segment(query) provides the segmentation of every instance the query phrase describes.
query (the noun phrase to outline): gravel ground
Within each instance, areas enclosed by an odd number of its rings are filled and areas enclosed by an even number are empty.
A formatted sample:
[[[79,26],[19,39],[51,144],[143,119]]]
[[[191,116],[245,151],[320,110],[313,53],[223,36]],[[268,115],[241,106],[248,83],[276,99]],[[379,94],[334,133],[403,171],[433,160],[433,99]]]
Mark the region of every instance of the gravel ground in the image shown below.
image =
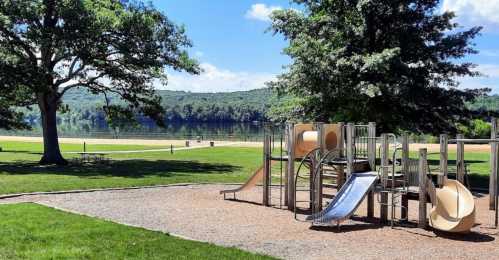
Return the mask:
[[[410,227],[382,227],[373,220],[369,223],[361,221],[365,213],[365,204],[361,205],[354,220],[345,221],[339,229],[335,227],[313,228],[307,223],[295,221],[291,212],[283,210],[256,205],[261,199],[261,189],[257,188],[237,196],[249,202],[224,201],[222,196],[218,195],[219,190],[233,187],[218,185],[191,185],[116,191],[104,191],[70,194],[28,196],[1,200],[0,203],[34,202],[69,211],[110,220],[124,224],[143,227],[149,229],[167,232],[195,240],[205,241],[225,246],[233,246],[251,251],[263,253],[286,259],[367,259],[493,259],[499,256],[498,230],[491,228],[493,212],[487,210],[488,197],[484,196],[477,198],[478,220],[481,224],[473,228],[472,233],[465,235],[436,234],[430,230],[426,230]],[[415,201],[410,201],[410,218],[415,219],[417,215],[417,205]]]

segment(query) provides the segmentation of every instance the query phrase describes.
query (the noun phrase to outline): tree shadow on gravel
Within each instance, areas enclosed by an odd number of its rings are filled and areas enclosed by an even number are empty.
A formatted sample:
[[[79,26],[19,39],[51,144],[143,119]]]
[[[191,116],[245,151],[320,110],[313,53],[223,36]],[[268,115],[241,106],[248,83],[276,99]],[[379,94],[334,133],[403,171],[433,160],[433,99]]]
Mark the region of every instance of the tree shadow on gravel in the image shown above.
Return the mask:
[[[37,174],[44,174],[67,175],[91,178],[94,177],[115,177],[142,178],[148,176],[170,177],[185,174],[207,174],[228,173],[240,171],[242,167],[228,164],[216,163],[207,163],[194,161],[174,160],[157,160],[153,161],[152,160],[128,160],[112,161],[105,163],[97,163],[71,164],[67,166],[58,166],[54,165],[46,166],[42,166],[34,162],[19,161],[9,162],[0,162],[0,172],[12,175]]]
[[[439,237],[451,240],[453,240],[471,242],[477,243],[490,242],[495,240],[495,238],[489,235],[481,233],[476,232],[464,233],[463,234],[457,233],[450,233],[437,230],[434,230],[434,233]]]

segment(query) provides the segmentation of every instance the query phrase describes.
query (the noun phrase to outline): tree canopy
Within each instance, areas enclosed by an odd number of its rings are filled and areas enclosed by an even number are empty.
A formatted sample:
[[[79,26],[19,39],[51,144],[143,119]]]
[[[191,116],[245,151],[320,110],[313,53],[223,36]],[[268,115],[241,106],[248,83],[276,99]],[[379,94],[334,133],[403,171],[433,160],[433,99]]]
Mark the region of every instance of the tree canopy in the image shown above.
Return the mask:
[[[109,106],[108,110],[115,108],[121,113],[126,109],[155,119],[158,124],[162,124],[163,116],[163,109],[160,105],[160,98],[155,92],[154,83],[158,81],[166,83],[167,78],[165,72],[166,67],[198,74],[199,69],[197,62],[188,56],[186,49],[192,45],[186,36],[184,28],[174,24],[162,13],[150,5],[135,1],[103,0],[0,0],[0,102],[12,94],[19,98],[9,100],[9,106],[23,106],[38,105],[41,112],[44,142],[44,154],[41,163],[66,163],[60,154],[57,138],[56,112],[63,107],[61,97],[69,90],[75,88],[85,88],[94,93],[110,93],[118,95],[128,105],[124,107]],[[18,126],[14,122],[21,117],[11,109],[0,111],[4,117],[11,119],[10,126]]]
[[[458,60],[476,52],[471,41],[479,34],[481,27],[462,29],[453,20],[454,12],[439,12],[439,0],[293,0],[302,6],[300,11],[293,9],[274,11],[271,29],[275,34],[281,34],[289,41],[289,45],[284,51],[293,61],[286,72],[269,85],[284,93],[293,95],[300,99],[292,111],[295,118],[302,120],[377,122],[383,131],[396,131],[400,129],[429,133],[455,132],[457,123],[469,120],[474,113],[464,104],[489,91],[485,89],[472,90],[459,88],[456,77],[480,75],[474,69],[476,65]]]

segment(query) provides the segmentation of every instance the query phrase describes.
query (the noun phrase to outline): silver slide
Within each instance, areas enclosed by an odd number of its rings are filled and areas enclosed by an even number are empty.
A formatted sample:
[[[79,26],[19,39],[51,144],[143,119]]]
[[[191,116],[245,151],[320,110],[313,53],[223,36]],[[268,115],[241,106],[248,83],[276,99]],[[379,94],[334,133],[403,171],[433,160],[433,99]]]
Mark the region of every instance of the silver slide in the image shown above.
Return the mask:
[[[370,172],[353,173],[328,206],[322,211],[307,217],[307,221],[310,221],[314,224],[324,224],[332,222],[338,223],[350,217],[355,211],[375,183],[378,177],[377,172],[372,171]]]

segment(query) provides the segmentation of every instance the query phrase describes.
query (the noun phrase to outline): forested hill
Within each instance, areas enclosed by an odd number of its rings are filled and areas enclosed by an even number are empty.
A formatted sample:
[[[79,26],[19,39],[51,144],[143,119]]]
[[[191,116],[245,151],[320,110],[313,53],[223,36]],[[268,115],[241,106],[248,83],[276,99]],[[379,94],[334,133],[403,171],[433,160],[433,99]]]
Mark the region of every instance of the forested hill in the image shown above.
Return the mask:
[[[268,120],[267,114],[272,102],[276,101],[274,98],[274,93],[269,89],[255,89],[257,90],[223,93],[195,93],[180,91],[159,90],[158,92],[161,96],[163,105],[166,109],[166,118],[171,122],[240,122],[263,121]],[[59,113],[59,119],[61,124],[78,125],[82,124],[91,125],[101,125],[105,124],[105,115],[102,109],[106,99],[101,95],[93,95],[83,90],[74,90],[66,93],[63,100],[69,109],[63,113]],[[478,99],[475,103],[468,105],[475,110],[491,110],[499,112],[499,94]],[[27,119],[34,123],[39,121],[39,113],[36,108],[31,111],[27,111]],[[121,101],[116,97],[111,95],[110,99],[112,104],[117,104]]]
[[[474,103],[470,104],[470,108],[474,110],[493,111],[499,112],[499,95],[490,95],[492,96],[487,96],[477,99]]]
[[[180,91],[158,90],[159,95],[162,97],[162,103],[166,110],[166,116],[168,121],[215,122],[240,122],[263,121],[267,119],[265,115],[270,103],[273,93],[270,89],[255,89],[257,90],[223,93],[195,93]],[[63,102],[68,108],[66,112],[59,113],[59,122],[65,124],[103,124],[105,121],[105,115],[102,108],[105,103],[105,99],[103,95],[94,95],[84,90],[75,89],[67,92],[63,98]],[[32,111],[27,111],[27,118],[34,123],[39,121],[39,114],[37,108]],[[109,96],[110,104],[120,104],[120,99],[115,96]]]

